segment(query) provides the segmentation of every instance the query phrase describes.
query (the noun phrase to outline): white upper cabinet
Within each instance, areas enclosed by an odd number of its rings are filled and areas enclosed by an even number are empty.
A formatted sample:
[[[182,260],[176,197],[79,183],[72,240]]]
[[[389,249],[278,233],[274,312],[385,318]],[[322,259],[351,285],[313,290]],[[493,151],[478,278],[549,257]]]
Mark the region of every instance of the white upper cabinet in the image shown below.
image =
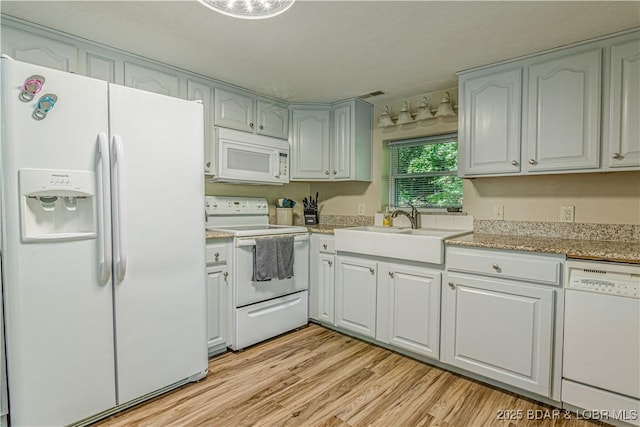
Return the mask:
[[[297,180],[320,180],[329,179],[330,149],[329,150],[330,138],[329,132],[330,126],[330,110],[328,106],[316,106],[306,108],[294,107],[292,113],[291,148],[291,157],[290,180]]]
[[[292,180],[329,181],[372,181],[372,105],[360,100],[352,99],[329,105],[305,105],[292,107],[292,119],[293,123],[291,139],[292,145]]]
[[[126,86],[160,94],[169,96],[178,97],[180,80],[176,75],[130,62],[124,62],[124,82]]]
[[[214,152],[213,147],[213,138],[214,138],[212,113],[213,107],[212,88],[205,84],[192,80],[187,80],[187,92],[189,100],[199,100],[203,102],[204,118],[204,169],[205,175],[209,175],[213,173],[212,170]]]
[[[259,99],[249,94],[216,87],[214,91],[215,107],[214,125],[284,139],[288,139],[289,121],[289,111],[286,103],[273,100]]]
[[[68,72],[78,72],[78,67],[79,49],[75,46],[64,42],[8,27],[5,26],[2,30],[2,52],[16,60]]]
[[[254,107],[252,98],[238,93],[218,88],[215,88],[214,92],[215,106],[215,126],[227,127],[243,131],[252,132],[255,126],[254,121]]]
[[[287,103],[274,101],[256,100],[257,124],[256,133],[259,134],[284,139],[288,139],[289,123],[289,109]]]
[[[604,135],[608,140],[608,165],[612,168],[635,166],[640,166],[640,39],[636,39],[615,45],[611,48],[609,98],[609,114],[608,129],[605,129]]]
[[[500,175],[543,174],[636,170],[640,169],[640,39],[640,32],[635,30],[574,45],[491,66],[483,67],[459,73],[460,112],[459,119],[459,175],[471,177]]]
[[[460,102],[465,107],[460,120],[460,139],[465,141],[464,150],[460,155],[459,161],[467,174],[515,173],[520,171],[521,121],[521,102],[522,67],[460,80],[462,98]]]
[[[526,138],[527,154],[526,164],[529,171],[544,171],[593,168],[599,167],[601,107],[601,76],[602,52],[599,48],[529,65]]]

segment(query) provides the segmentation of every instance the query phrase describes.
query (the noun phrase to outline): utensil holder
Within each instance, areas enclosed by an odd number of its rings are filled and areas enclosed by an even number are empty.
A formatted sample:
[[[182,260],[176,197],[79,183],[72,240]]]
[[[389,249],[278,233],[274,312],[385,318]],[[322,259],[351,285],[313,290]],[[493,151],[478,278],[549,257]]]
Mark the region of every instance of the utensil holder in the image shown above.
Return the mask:
[[[276,208],[276,224],[281,225],[293,225],[293,209],[291,208]]]

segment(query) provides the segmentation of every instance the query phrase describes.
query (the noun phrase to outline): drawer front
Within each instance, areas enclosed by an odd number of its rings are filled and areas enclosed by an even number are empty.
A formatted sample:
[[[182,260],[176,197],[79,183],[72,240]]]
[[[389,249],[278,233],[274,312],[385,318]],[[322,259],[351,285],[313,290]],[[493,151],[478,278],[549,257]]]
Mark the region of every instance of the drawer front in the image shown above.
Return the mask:
[[[555,256],[545,255],[510,253],[480,249],[448,247],[446,257],[447,270],[458,271],[511,279],[516,279],[542,283],[552,285],[561,285],[562,259]]]
[[[335,240],[334,236],[326,235],[322,235],[318,237],[319,245],[319,252],[324,253],[329,253],[334,254],[335,252]]]
[[[228,250],[229,244],[206,244],[205,254],[206,260],[207,265],[214,264],[218,264],[227,263],[229,254],[228,255],[229,248]]]

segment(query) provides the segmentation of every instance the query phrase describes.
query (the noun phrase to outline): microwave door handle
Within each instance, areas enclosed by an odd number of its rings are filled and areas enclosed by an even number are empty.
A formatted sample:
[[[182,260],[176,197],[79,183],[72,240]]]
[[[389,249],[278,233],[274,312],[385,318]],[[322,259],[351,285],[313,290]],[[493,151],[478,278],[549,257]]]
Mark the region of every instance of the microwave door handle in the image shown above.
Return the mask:
[[[280,170],[279,157],[279,153],[278,151],[274,151],[273,160],[274,165],[273,170],[273,175],[275,178],[279,178],[280,176]]]

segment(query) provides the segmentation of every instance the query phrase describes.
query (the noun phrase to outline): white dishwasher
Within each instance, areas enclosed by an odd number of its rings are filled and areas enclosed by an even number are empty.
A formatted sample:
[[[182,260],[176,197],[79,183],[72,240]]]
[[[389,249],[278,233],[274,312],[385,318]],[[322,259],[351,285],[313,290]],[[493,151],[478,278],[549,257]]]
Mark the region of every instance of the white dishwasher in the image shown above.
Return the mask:
[[[603,262],[566,261],[568,282],[565,287],[565,311],[562,401],[568,408],[580,410],[590,418],[608,418],[640,426],[640,265],[623,264]]]

